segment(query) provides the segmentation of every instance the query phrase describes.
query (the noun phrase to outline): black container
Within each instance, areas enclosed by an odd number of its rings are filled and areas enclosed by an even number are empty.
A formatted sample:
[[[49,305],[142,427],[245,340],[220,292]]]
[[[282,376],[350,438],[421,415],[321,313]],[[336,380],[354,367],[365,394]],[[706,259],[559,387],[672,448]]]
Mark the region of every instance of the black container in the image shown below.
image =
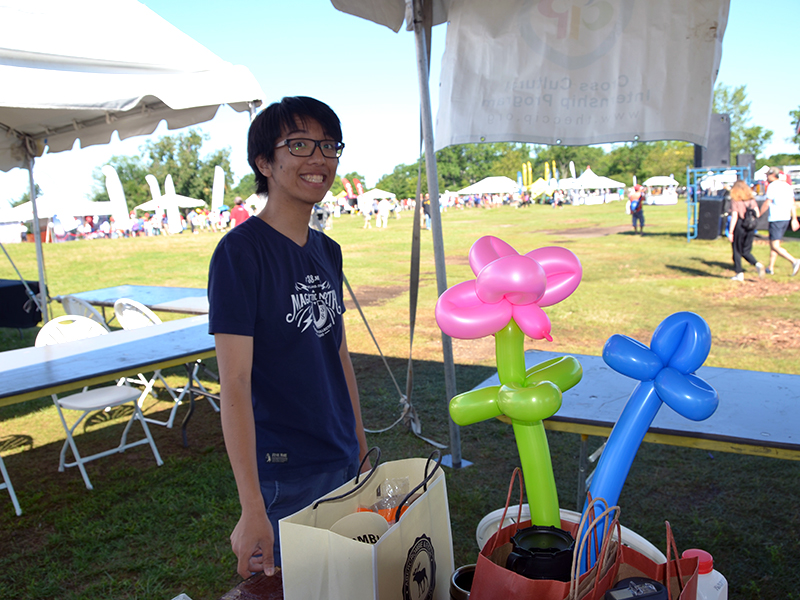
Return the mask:
[[[666,587],[659,582],[648,578],[636,577],[632,577],[620,581],[613,589],[609,590],[605,593],[605,600],[668,600],[668,593]]]
[[[450,596],[451,600],[468,600],[470,593],[476,566],[475,564],[460,566],[452,575],[450,585]]]
[[[575,547],[575,540],[569,532],[550,526],[532,526],[519,531],[512,537],[511,541],[514,547],[506,562],[506,568],[530,579],[547,579],[570,582],[571,569]]]

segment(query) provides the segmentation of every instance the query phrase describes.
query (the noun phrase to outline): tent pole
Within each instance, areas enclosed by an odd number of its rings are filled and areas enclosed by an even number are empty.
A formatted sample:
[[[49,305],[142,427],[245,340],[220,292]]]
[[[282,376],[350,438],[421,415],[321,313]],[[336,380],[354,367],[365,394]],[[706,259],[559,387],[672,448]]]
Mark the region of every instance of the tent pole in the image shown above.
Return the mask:
[[[26,143],[26,150],[28,154],[29,190],[33,214],[33,229],[34,239],[38,269],[39,291],[39,306],[43,320],[43,324],[49,322],[47,298],[47,291],[45,281],[43,252],[37,205],[36,200],[33,171],[35,159]]]
[[[430,198],[433,243],[438,296],[447,290],[447,282],[441,220],[439,205],[438,174],[433,142],[433,132],[432,113],[430,99],[428,57],[423,12],[423,0],[413,0],[413,15],[420,95],[421,111],[427,181]],[[452,342],[450,337],[442,333],[442,343],[446,393],[448,408],[451,399],[456,395],[456,383]],[[451,465],[455,470],[462,467],[460,436],[460,429],[448,416],[450,437]],[[430,10],[427,17],[430,23]]]

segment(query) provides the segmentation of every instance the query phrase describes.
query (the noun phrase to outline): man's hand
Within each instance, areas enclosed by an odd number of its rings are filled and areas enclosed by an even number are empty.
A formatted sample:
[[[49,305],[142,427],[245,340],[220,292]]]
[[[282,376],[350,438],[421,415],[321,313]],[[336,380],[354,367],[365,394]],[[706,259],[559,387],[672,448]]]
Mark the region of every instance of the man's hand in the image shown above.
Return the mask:
[[[239,520],[230,537],[232,550],[238,558],[237,571],[240,576],[246,579],[256,572],[263,571],[268,576],[272,576],[275,572],[273,552],[274,536],[273,528],[266,514],[260,515],[248,516],[243,513]]]

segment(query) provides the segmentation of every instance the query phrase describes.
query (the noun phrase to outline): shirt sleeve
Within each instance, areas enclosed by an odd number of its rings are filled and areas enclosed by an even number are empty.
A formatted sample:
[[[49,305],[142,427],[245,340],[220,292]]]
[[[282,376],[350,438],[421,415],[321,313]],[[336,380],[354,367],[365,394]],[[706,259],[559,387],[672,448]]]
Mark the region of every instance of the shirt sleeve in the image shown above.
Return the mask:
[[[209,307],[209,334],[222,333],[250,336],[254,336],[258,298],[258,288],[259,270],[253,257],[254,249],[249,246],[243,236],[236,236],[231,233],[222,239],[212,257],[209,269],[208,289]]]

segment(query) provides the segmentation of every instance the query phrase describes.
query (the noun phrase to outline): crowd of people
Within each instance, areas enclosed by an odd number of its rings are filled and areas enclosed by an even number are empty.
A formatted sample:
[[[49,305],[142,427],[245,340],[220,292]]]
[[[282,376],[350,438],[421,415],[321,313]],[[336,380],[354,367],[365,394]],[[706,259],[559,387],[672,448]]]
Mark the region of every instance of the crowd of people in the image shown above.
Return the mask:
[[[243,222],[254,213],[241,198],[237,197],[233,209],[226,206],[210,209],[202,208],[183,210],[178,213],[180,221],[171,223],[165,211],[148,212],[138,215],[132,210],[126,223],[117,223],[113,216],[86,216],[82,218],[53,216],[47,225],[47,238],[53,242],[63,242],[81,239],[110,239],[114,238],[155,236],[186,231],[193,233],[225,231]]]

